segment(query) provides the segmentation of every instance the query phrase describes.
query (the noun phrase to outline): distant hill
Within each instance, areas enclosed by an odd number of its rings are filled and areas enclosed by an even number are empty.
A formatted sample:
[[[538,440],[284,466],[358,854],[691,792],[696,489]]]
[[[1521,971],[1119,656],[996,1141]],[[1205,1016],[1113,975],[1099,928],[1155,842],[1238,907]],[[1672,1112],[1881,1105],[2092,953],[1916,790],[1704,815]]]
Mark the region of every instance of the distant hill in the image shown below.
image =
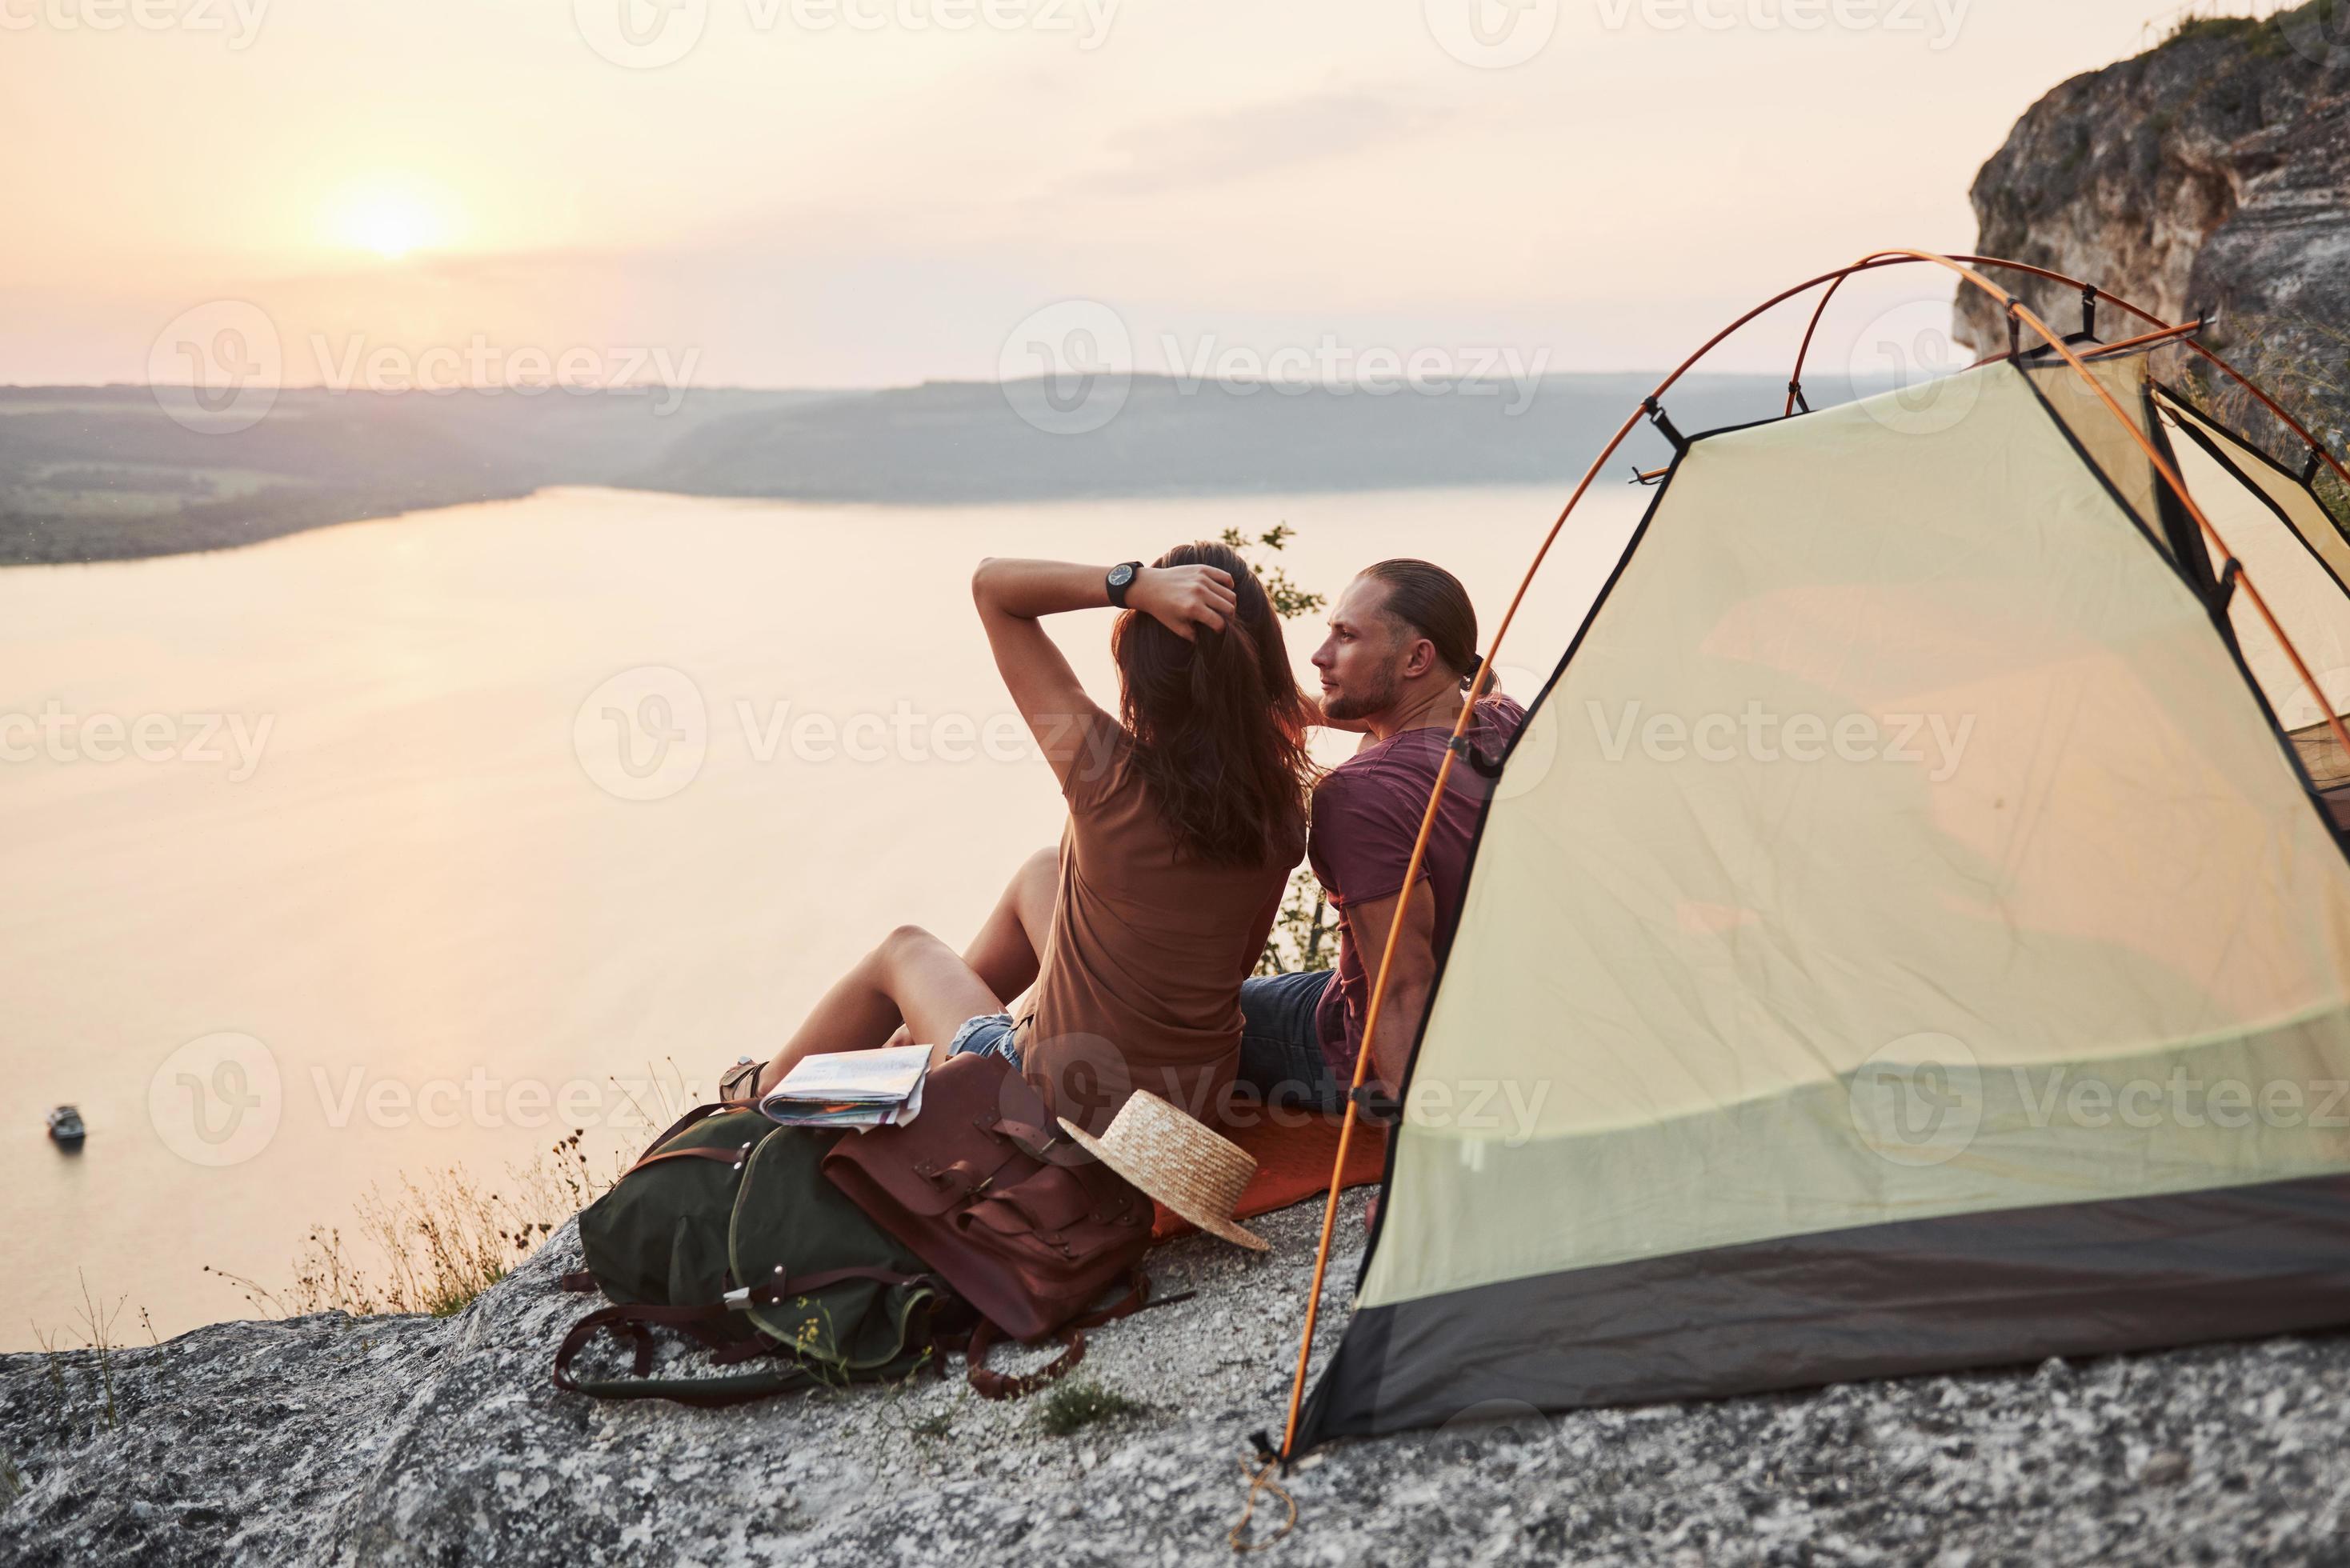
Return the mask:
[[[594,484],[710,495],[932,504],[1191,493],[1335,491],[1572,481],[1653,381],[1648,375],[1559,376],[1485,394],[1247,388],[1136,376],[1107,422],[1083,433],[1054,433],[1022,417],[1024,409],[1055,422],[1041,384],[938,382],[884,391],[477,392],[392,394],[289,389],[249,430],[219,430],[184,392],[131,387],[0,389],[0,564],[100,560],[226,547],[332,523],[525,493],[549,484]],[[1700,376],[1683,381],[1668,402],[1671,418],[1690,432],[1776,415],[1784,386],[1771,377]],[[1644,422],[1619,462],[1659,463],[1668,449]],[[1842,390],[1825,380],[1806,389],[1821,403]]]

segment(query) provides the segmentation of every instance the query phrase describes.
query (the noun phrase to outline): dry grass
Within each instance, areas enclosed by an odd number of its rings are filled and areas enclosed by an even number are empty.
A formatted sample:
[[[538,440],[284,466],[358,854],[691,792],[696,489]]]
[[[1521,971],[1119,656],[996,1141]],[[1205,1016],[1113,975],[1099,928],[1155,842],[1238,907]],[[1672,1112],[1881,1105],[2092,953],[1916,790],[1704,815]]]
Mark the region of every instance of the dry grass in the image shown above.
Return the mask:
[[[601,1190],[579,1148],[582,1134],[576,1130],[525,1167],[508,1167],[505,1179],[494,1189],[460,1165],[427,1172],[421,1181],[403,1173],[390,1192],[376,1185],[356,1205],[356,1234],[369,1256],[354,1258],[338,1226],[314,1225],[293,1263],[293,1283],[276,1291],[225,1269],[205,1269],[236,1285],[258,1312],[282,1317],[331,1310],[361,1316],[382,1314],[453,1314],[498,1281]]]

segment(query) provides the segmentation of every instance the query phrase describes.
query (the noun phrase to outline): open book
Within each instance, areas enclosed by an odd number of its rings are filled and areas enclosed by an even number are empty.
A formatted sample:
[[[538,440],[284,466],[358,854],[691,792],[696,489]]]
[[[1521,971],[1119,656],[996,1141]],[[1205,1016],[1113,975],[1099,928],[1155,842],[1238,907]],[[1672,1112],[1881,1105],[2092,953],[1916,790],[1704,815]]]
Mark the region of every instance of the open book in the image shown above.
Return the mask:
[[[812,1055],[801,1061],[759,1101],[761,1112],[780,1125],[863,1128],[910,1122],[918,1112],[931,1048],[924,1044],[906,1046]]]

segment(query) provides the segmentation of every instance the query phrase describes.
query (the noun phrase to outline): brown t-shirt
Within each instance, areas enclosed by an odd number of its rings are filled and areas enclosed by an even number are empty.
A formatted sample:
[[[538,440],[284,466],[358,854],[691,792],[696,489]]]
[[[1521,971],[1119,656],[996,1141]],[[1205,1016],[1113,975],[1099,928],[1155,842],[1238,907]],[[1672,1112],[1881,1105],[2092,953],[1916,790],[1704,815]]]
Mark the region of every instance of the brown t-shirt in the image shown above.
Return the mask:
[[[1132,740],[1117,722],[1103,714],[1088,720],[1065,793],[1071,810],[1061,845],[1059,893],[1037,980],[1017,1036],[1026,1074],[1060,1115],[1099,1133],[1134,1088],[1149,1089],[1204,1121],[1216,1119],[1233,1073],[1243,1025],[1239,988],[1256,965],[1293,867],[1305,853],[1304,828],[1260,865],[1231,866],[1178,857],[1174,840],[1135,770]]]

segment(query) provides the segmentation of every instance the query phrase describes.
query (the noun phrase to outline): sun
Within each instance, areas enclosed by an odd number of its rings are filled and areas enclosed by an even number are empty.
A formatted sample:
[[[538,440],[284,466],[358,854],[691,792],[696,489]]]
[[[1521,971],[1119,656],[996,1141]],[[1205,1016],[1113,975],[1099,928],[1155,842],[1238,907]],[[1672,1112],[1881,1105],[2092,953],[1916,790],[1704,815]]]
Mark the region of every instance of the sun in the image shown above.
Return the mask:
[[[449,224],[436,202],[411,188],[383,183],[349,188],[332,202],[324,225],[329,240],[339,246],[360,249],[387,260],[397,260],[443,242]]]

